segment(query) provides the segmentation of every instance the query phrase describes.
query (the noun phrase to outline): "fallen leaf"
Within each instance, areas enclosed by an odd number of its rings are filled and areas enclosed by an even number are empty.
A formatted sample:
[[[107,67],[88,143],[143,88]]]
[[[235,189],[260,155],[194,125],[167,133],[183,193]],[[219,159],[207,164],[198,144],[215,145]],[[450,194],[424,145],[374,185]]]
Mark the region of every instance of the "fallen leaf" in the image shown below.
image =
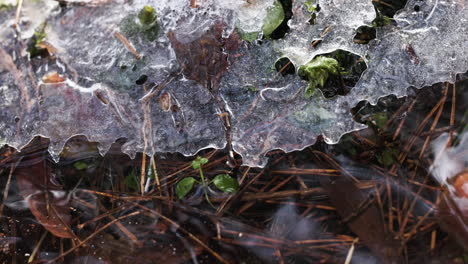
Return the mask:
[[[65,81],[65,78],[57,73],[58,72],[52,72],[47,74],[42,77],[42,81],[45,83],[60,83]]]

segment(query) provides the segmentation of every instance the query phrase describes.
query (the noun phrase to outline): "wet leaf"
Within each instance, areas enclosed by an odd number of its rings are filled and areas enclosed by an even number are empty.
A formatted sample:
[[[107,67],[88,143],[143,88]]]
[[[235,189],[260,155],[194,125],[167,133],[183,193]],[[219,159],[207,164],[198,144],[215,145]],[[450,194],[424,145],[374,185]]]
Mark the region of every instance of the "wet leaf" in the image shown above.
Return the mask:
[[[332,58],[328,58],[323,56],[318,56],[308,63],[300,67],[298,74],[309,81],[309,85],[305,92],[305,97],[308,98],[314,93],[315,89],[319,87],[323,87],[325,83],[331,74],[335,75],[338,74],[339,66],[338,61]]]
[[[24,167],[16,168],[16,182],[21,195],[28,203],[30,211],[41,225],[55,236],[63,238],[73,238],[74,236],[70,227],[71,220],[70,207],[70,197],[60,184],[53,178],[52,167],[51,163],[45,160],[32,157],[28,162],[23,159]]]
[[[43,76],[42,81],[45,83],[57,83],[64,82],[65,78],[57,73],[58,72],[54,72],[47,74]]]
[[[206,158],[202,158],[204,157],[197,156],[197,157],[194,161],[193,160],[191,164],[194,169],[198,169],[202,167],[202,165],[206,164],[207,162],[208,164],[208,159]]]
[[[150,25],[156,22],[157,17],[155,9],[152,7],[147,5],[143,7],[138,15],[138,18],[141,24],[148,25]]]
[[[86,164],[86,163],[82,161],[77,161],[79,162],[75,162],[73,165],[75,169],[80,170],[84,170],[88,168],[88,164]]]
[[[276,28],[282,23],[285,18],[285,16],[283,8],[280,2],[276,0],[273,5],[268,10],[267,16],[265,20],[262,28],[263,34],[267,37],[271,35]]]
[[[193,188],[194,184],[197,181],[192,177],[187,177],[178,182],[176,186],[176,194],[179,199],[181,199],[185,197],[191,190]]]
[[[304,4],[306,5],[308,12],[313,13],[316,9],[316,7],[314,5],[314,0],[307,0]]]
[[[213,180],[214,185],[219,189],[224,192],[234,193],[235,192],[239,190],[239,185],[238,180],[226,174],[221,174],[216,176]]]
[[[332,204],[336,209],[338,213],[354,233],[359,236],[360,240],[370,248],[376,255],[381,256],[386,259],[387,263],[400,263],[400,242],[394,238],[385,231],[384,224],[378,208],[369,195],[362,191],[349,179],[340,176],[341,179],[336,181],[324,180],[321,183],[328,195]]]
[[[170,30],[168,37],[175,51],[178,60],[182,68],[184,74],[186,78],[196,81],[205,87],[210,87],[215,90],[218,88],[220,79],[227,69],[229,65],[228,58],[228,54],[223,51],[224,46],[229,51],[235,51],[240,45],[239,37],[235,31],[227,38],[223,38],[222,34],[226,25],[222,22],[217,21],[203,36],[189,43],[184,43],[178,40],[174,32]]]

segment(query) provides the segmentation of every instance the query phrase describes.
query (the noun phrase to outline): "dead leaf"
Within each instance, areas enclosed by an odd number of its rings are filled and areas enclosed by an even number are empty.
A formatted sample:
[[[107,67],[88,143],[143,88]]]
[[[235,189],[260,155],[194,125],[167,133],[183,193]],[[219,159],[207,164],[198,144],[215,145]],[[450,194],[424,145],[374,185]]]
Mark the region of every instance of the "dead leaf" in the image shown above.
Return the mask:
[[[16,182],[21,195],[27,202],[32,213],[41,225],[55,236],[63,238],[73,238],[74,236],[70,228],[71,217],[70,210],[70,200],[66,191],[64,191],[61,185],[57,183],[53,177],[51,169],[52,163],[41,157],[36,156],[43,155],[40,151],[39,154],[33,154],[33,156],[23,160],[21,164],[17,168],[15,172]]]
[[[241,41],[237,33],[233,32],[228,39],[221,36],[226,25],[222,22],[218,21],[201,37],[189,43],[183,43],[178,40],[173,31],[168,32],[168,36],[175,51],[178,60],[182,68],[183,74],[189,79],[196,81],[205,87],[209,87],[214,90],[217,90],[220,79],[229,66],[228,55],[224,50],[232,52],[239,48]]]
[[[385,263],[400,263],[400,244],[397,240],[393,238],[391,234],[385,232],[383,220],[377,207],[374,203],[365,204],[370,199],[366,193],[362,191],[349,179],[342,177],[335,181],[330,181],[324,180],[322,184],[328,195],[333,206],[336,208],[337,212],[345,221],[353,232],[358,235],[359,239],[377,255],[383,258]]]
[[[42,81],[45,83],[60,83],[65,81],[65,78],[57,73],[58,72],[52,72],[47,74],[42,77]]]

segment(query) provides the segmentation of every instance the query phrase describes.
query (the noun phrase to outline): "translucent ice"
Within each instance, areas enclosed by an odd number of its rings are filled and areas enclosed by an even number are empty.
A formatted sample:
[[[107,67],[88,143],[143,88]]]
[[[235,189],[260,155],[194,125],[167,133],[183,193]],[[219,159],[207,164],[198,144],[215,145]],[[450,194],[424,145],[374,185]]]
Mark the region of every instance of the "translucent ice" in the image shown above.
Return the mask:
[[[396,24],[377,29],[377,38],[366,45],[353,43],[358,27],[371,24],[376,15],[371,0],[319,0],[320,9],[311,25],[310,0],[293,0],[293,17],[288,23],[290,29],[283,39],[249,43],[241,42],[236,32],[259,32],[267,14],[266,10],[274,4],[274,0],[208,0],[191,2],[178,0],[158,1],[134,0],[131,5],[124,1],[79,1],[80,5],[58,6],[55,1],[25,1],[18,29],[12,28],[15,18],[15,9],[0,11],[0,141],[19,149],[37,134],[51,139],[50,152],[56,159],[67,139],[75,135],[85,135],[90,140],[100,142],[99,148],[103,154],[117,138],[127,138],[123,151],[132,156],[137,152],[152,154],[158,151],[179,152],[189,156],[206,147],[222,148],[230,141],[235,151],[242,155],[244,164],[261,167],[266,163],[265,154],[272,149],[297,150],[314,143],[317,136],[323,135],[327,142],[335,144],[343,134],[364,127],[353,121],[349,109],[363,99],[375,103],[380,97],[390,94],[404,96],[409,86],[420,87],[443,81],[453,81],[456,74],[467,70],[468,12],[464,1],[412,0],[395,17]],[[296,75],[281,76],[273,67],[279,58],[288,57],[297,69],[317,56],[337,50],[345,50],[361,56],[368,68],[348,95],[326,99],[318,89],[308,100],[303,95],[308,84]],[[35,30],[45,25],[45,45],[51,55],[45,58],[31,57],[27,51]],[[138,22],[138,12],[146,5],[155,7],[158,27],[148,27]],[[54,71],[65,79],[56,83],[44,83],[42,79]],[[229,128],[223,118],[225,110],[230,115]],[[419,11],[413,11],[417,3]]]

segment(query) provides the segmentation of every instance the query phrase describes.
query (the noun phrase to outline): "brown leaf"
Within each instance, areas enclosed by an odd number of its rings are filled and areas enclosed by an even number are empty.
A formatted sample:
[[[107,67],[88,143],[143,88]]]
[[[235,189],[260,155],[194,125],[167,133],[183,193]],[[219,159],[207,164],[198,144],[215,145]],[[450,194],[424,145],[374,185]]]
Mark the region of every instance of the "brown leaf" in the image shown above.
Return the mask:
[[[456,192],[456,193],[459,197],[463,197],[467,199],[468,199],[468,170],[465,170],[455,176],[453,182],[453,187],[455,188]]]
[[[202,37],[188,43],[183,43],[178,40],[173,31],[168,32],[168,36],[175,51],[178,60],[181,65],[183,73],[187,78],[196,81],[205,87],[209,87],[217,91],[220,79],[229,66],[228,55],[224,50],[232,52],[239,48],[241,41],[237,33],[233,32],[229,38],[223,38],[222,34],[225,27],[225,23],[217,21]]]
[[[467,198],[456,198],[447,192],[442,192],[440,203],[438,205],[437,215],[440,226],[462,246],[466,250],[468,250],[468,209],[466,208]]]
[[[51,163],[41,158],[36,157],[27,160],[23,160],[22,163],[27,165],[20,165],[15,172],[17,186],[23,198],[28,202],[29,208],[37,220],[41,225],[55,236],[65,238],[73,238],[74,236],[70,228],[71,217],[70,210],[70,201],[68,195],[63,189],[53,178],[51,171]]]
[[[333,182],[323,181],[322,184],[328,195],[332,204],[336,209],[338,214],[345,220],[352,231],[358,236],[360,240],[376,254],[384,259],[384,263],[401,263],[399,258],[400,254],[400,249],[398,241],[392,238],[391,234],[385,232],[383,220],[377,207],[374,203],[370,204],[365,203],[370,199],[368,195],[362,191],[349,179],[343,177]]]
[[[64,82],[65,78],[57,73],[58,72],[52,72],[47,74],[42,77],[42,81],[45,83],[57,83]]]

